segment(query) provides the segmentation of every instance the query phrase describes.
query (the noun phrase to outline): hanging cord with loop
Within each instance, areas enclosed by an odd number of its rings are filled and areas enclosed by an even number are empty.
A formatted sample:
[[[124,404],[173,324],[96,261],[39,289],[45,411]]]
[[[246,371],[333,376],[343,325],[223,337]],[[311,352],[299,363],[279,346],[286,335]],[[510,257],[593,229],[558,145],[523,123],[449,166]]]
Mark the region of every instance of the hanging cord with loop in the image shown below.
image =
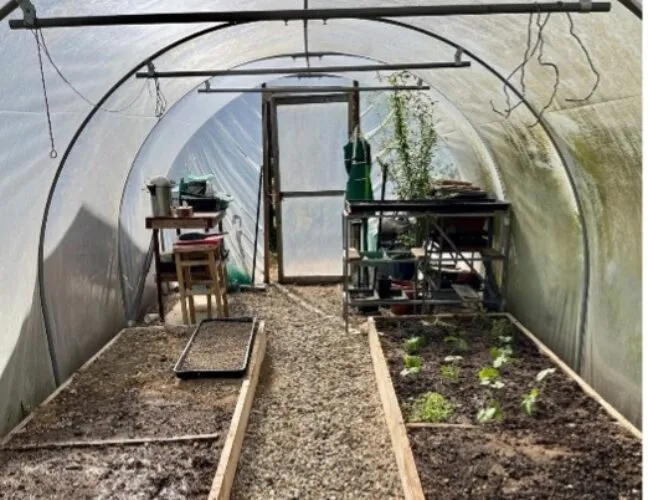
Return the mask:
[[[32,32],[36,41],[42,85],[47,119],[49,136],[50,140],[51,148],[49,156],[53,159],[57,158],[58,155],[55,146],[50,108],[48,97],[43,64],[41,48],[41,42],[38,35],[38,31],[34,29]]]

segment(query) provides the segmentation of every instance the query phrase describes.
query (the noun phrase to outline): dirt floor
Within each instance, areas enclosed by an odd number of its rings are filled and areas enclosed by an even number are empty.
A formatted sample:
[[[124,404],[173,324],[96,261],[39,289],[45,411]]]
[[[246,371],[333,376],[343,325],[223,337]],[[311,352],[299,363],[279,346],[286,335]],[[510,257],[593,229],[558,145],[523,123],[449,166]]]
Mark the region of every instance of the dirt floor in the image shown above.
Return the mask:
[[[230,371],[241,370],[245,363],[245,358],[253,327],[252,322],[204,322],[201,327],[180,367],[182,371],[191,370]]]
[[[422,324],[421,320],[403,321],[381,319],[377,324],[385,354],[404,418],[412,421],[412,400],[427,391],[442,394],[453,405],[453,413],[445,422],[459,424],[475,424],[475,429],[410,429],[409,433],[419,473],[428,498],[580,498],[603,499],[639,498],[642,486],[641,470],[642,444],[615,423],[602,408],[582,391],[578,385],[559,370],[547,377],[532,417],[528,415],[521,408],[522,397],[538,384],[534,379],[540,371],[554,366],[551,361],[539,353],[535,345],[516,329],[512,330],[513,359],[500,367],[502,388],[490,389],[480,384],[479,371],[493,362],[489,349],[501,344],[499,330],[491,324],[481,327],[469,319],[442,320],[451,326]],[[402,376],[405,339],[421,335],[429,340],[421,350],[422,368],[418,376]],[[503,410],[504,421],[477,425],[476,414],[495,398]],[[448,365],[447,356],[462,356],[456,363],[458,371],[455,375],[442,374],[440,365]],[[462,338],[467,344],[444,340],[449,337]]]
[[[214,441],[118,446],[103,446],[99,448],[71,448],[25,452],[0,449],[0,494],[10,498],[154,498],[195,498],[208,493],[239,392],[241,381],[205,380],[179,381],[173,372],[173,368],[189,337],[192,329],[180,327],[128,328],[108,350],[84,371],[77,374],[69,385],[49,404],[36,410],[28,424],[7,443],[7,447],[62,441],[81,441],[120,438],[165,438],[182,435],[219,433],[221,437]]]

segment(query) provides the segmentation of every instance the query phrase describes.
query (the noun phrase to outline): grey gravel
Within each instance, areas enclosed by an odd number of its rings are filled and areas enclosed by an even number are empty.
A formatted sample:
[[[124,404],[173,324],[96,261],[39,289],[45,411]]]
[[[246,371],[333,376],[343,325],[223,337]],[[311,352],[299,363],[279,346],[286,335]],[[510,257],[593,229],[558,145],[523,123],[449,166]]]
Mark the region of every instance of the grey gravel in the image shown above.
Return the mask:
[[[363,334],[345,334],[340,322],[319,316],[303,308],[272,287],[266,294],[247,293],[229,296],[233,314],[255,314],[266,322],[268,337],[266,357],[249,423],[232,495],[233,499],[382,499],[403,498],[398,472],[376,386],[367,340]]]

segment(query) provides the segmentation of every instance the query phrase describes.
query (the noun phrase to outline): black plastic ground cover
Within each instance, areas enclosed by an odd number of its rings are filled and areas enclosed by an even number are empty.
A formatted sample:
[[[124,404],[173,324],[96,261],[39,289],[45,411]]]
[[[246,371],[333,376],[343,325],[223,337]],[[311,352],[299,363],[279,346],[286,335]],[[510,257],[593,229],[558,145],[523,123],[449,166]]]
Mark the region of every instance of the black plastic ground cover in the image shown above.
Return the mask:
[[[258,327],[258,323],[255,317],[251,317],[243,316],[243,317],[204,319],[199,323],[188,341],[174,368],[174,372],[176,376],[182,379],[209,378],[241,378],[246,374],[253,347],[254,341]],[[250,330],[246,350],[240,369],[234,370],[192,370],[182,369],[182,365],[192,346],[195,340],[201,332],[203,325],[208,323],[221,323],[225,326],[232,323],[250,323]]]

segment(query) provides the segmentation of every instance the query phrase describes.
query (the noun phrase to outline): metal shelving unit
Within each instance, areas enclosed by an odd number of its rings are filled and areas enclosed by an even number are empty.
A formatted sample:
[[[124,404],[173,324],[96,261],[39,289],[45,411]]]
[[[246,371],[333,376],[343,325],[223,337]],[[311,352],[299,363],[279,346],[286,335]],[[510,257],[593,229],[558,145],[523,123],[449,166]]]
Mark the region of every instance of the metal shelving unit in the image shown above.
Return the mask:
[[[460,305],[472,302],[481,302],[503,310],[505,306],[505,296],[510,243],[510,203],[493,199],[470,200],[430,199],[409,201],[346,201],[342,215],[343,233],[343,313],[347,330],[349,307],[375,307],[397,305],[420,306],[425,312],[426,306],[443,305]],[[403,215],[410,219],[423,220],[423,245],[411,249],[411,258],[401,259],[391,259],[388,251],[380,257],[363,258],[360,249],[355,246],[358,242],[351,242],[352,225],[364,225],[370,219],[378,217],[389,218]],[[397,263],[415,263],[415,270],[413,278],[414,298],[410,299],[403,292],[381,299],[373,287],[353,287],[350,282],[353,271],[358,271],[363,268],[377,268]],[[456,244],[448,230],[447,222],[461,218],[481,218],[486,220],[487,230],[479,245]],[[480,280],[481,293],[466,284],[454,284],[449,287],[443,287],[444,264],[453,264],[457,266],[460,261]],[[502,268],[498,286],[491,262],[502,262]],[[474,268],[479,261],[486,267],[485,277]],[[495,248],[496,238],[500,248]],[[432,277],[436,270],[437,277]],[[499,237],[495,238],[496,230]]]

